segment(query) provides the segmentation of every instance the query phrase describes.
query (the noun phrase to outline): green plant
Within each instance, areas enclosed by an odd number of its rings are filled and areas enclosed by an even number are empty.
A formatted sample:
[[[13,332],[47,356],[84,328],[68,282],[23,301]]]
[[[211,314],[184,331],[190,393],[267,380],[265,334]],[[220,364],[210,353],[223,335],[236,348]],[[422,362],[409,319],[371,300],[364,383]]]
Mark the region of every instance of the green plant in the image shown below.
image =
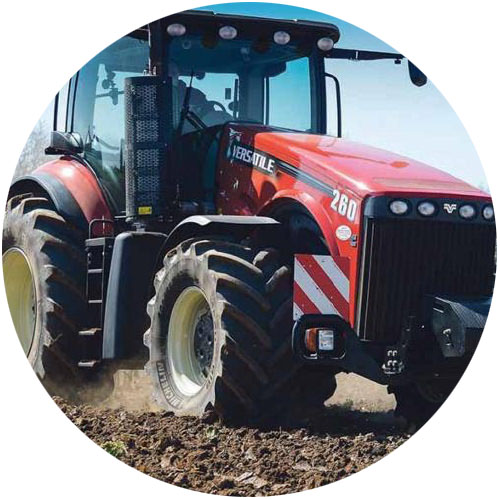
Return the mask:
[[[121,457],[127,453],[127,448],[125,444],[121,441],[107,441],[101,445],[102,448],[113,456],[117,458]]]
[[[205,432],[206,436],[207,439],[211,441],[217,439],[219,433],[217,429],[214,427],[208,427]]]

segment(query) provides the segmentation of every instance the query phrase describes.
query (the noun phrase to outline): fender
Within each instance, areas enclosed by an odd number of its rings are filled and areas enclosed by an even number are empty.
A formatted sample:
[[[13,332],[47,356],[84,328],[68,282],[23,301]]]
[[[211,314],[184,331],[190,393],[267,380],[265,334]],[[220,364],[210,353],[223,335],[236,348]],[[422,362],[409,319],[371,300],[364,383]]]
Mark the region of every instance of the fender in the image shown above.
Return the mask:
[[[102,359],[127,361],[130,366],[141,367],[146,355],[142,341],[142,335],[147,327],[148,318],[146,313],[147,303],[154,292],[153,285],[154,276],[163,265],[163,258],[166,253],[183,241],[198,237],[231,236],[241,240],[251,233],[259,231],[258,237],[275,238],[280,242],[279,233],[280,223],[268,217],[246,216],[199,215],[189,217],[178,224],[169,234],[149,232],[122,232],[115,238],[107,292]]]
[[[350,284],[349,301],[349,322],[354,325],[356,315],[358,270],[357,261],[357,247],[351,245],[350,241],[339,241],[335,233],[337,227],[345,222],[339,219],[336,213],[328,213],[320,202],[310,194],[306,192],[300,192],[292,189],[278,191],[268,203],[262,207],[261,215],[267,215],[272,216],[280,210],[286,202],[302,207],[310,214],[316,223],[325,239],[329,252],[331,256],[339,256],[340,259],[344,260],[349,270],[347,274]]]
[[[63,158],[47,163],[37,168],[30,174],[17,179],[11,187],[9,193],[9,197],[26,192],[40,189],[47,194],[58,212],[69,222],[86,231],[91,220],[103,218],[111,219],[112,215],[101,188],[93,172],[75,159]]]
[[[103,333],[102,359],[136,360],[138,368],[142,368],[144,358],[146,354],[142,340],[142,335],[148,326],[147,304],[154,293],[153,284],[154,277],[159,268],[157,262],[161,262],[161,249],[167,237],[164,233],[129,231],[121,233],[115,238],[108,283]]]
[[[281,228],[281,224],[273,218],[261,216],[219,215],[196,215],[187,218],[180,222],[169,234],[165,244],[164,251],[170,250],[186,239],[196,237],[230,235],[242,239],[257,229],[267,231],[269,238],[273,238],[279,228]]]
[[[312,216],[324,236],[331,254],[338,254],[339,252],[335,239],[334,230],[330,219],[323,207],[315,198],[306,192],[289,189],[278,191],[268,203],[261,210],[261,215],[268,215],[272,216],[274,210],[284,202],[291,201],[305,208]]]

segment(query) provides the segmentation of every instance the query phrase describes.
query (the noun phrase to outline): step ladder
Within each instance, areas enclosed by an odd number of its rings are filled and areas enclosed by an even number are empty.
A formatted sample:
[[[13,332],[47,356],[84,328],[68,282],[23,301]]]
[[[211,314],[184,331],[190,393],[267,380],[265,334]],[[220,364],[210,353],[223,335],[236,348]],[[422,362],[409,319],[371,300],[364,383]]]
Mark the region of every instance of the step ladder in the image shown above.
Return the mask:
[[[106,298],[109,274],[114,243],[114,221],[107,219],[98,219],[91,221],[89,227],[89,237],[85,242],[87,258],[86,294],[87,298],[87,317],[85,323],[87,327],[79,331],[80,355],[79,368],[94,369],[100,364],[102,358],[103,330]],[[103,236],[96,236],[99,232]]]

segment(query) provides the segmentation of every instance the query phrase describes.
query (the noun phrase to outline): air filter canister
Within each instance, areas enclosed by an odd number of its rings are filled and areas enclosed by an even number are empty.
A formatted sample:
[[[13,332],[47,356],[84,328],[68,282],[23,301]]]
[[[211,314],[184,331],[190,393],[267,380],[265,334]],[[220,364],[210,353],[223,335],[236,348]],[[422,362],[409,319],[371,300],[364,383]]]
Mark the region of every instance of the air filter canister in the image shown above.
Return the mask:
[[[166,109],[165,86],[159,77],[154,76],[126,77],[124,90],[125,102],[125,169],[126,191],[126,215],[130,218],[163,216],[166,208],[166,194],[165,177],[167,158],[166,122],[164,124],[166,113],[161,112]]]

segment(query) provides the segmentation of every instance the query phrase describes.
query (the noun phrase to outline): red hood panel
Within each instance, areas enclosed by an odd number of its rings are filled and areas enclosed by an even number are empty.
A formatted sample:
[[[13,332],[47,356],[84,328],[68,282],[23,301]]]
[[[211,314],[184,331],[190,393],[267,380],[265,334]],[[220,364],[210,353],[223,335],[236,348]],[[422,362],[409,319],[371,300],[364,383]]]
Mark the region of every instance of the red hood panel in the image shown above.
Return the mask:
[[[363,197],[369,194],[384,194],[395,193],[419,195],[423,193],[438,196],[489,197],[486,193],[444,172],[420,162],[376,148],[334,137],[298,133],[278,132],[259,132],[254,137],[254,144],[256,148],[263,150],[305,171],[334,186],[340,184]]]

